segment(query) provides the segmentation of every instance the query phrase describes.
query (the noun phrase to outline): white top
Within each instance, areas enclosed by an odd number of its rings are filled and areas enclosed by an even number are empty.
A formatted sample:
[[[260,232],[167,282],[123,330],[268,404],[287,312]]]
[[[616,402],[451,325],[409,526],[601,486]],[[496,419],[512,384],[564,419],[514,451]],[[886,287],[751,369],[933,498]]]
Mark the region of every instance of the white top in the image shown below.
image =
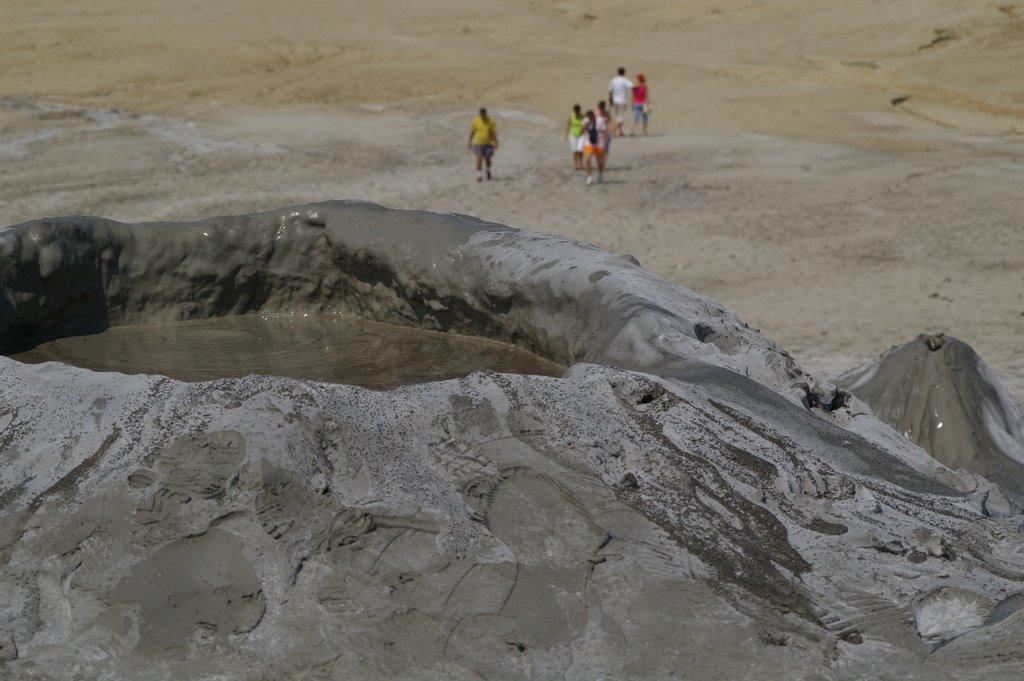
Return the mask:
[[[609,89],[611,93],[612,103],[620,105],[629,103],[630,94],[633,84],[630,80],[623,76],[617,75],[610,80]]]

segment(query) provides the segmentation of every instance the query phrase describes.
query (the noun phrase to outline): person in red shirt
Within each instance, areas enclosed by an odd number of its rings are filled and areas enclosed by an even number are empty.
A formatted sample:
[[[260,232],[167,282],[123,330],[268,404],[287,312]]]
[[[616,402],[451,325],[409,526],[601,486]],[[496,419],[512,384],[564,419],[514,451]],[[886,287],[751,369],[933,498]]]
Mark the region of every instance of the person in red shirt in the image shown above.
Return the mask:
[[[651,100],[649,87],[646,82],[645,76],[641,73],[637,75],[637,82],[632,89],[632,98],[633,120],[630,133],[630,136],[634,136],[636,128],[638,122],[642,122],[643,135],[648,136],[648,122],[651,109]]]

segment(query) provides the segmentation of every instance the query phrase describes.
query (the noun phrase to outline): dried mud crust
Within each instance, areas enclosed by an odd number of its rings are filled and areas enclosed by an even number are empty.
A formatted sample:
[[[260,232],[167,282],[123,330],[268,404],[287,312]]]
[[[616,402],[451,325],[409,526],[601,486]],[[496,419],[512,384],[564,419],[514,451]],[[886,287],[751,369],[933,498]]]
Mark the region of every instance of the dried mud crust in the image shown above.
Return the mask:
[[[39,495],[52,486],[33,479],[13,491],[0,537],[5,558],[0,577],[9,586],[10,636],[19,656],[5,663],[13,674],[31,667],[55,679],[87,649],[109,652],[86,663],[88,670],[145,679],[153,655],[176,673],[190,669],[242,679],[315,673],[327,678],[399,678],[420,673],[513,678],[591,678],[603,670],[627,678],[663,678],[684,663],[739,678],[757,661],[820,667],[863,664],[842,646],[869,643],[899,663],[920,665],[929,646],[902,623],[942,575],[957,574],[980,597],[995,603],[1018,585],[1002,556],[1013,556],[1011,529],[964,508],[962,498],[906,467],[892,483],[877,466],[885,452],[834,452],[832,427],[781,396],[711,372],[676,382],[605,367],[579,366],[562,379],[487,374],[387,392],[256,377],[201,385],[139,379],[118,385],[117,412],[100,412],[82,399],[62,408],[61,422],[74,428],[138,412],[137,402],[160,390],[159,412],[131,437],[124,430],[64,492]],[[95,455],[96,444],[85,442],[52,474],[59,480]],[[66,370],[67,395],[96,394],[93,375]],[[69,626],[56,630],[45,615],[55,607],[69,613]],[[864,580],[863,573],[891,574],[914,569],[915,579]],[[1016,631],[1019,617],[1011,615],[979,626]],[[1005,536],[999,551],[986,552],[981,532]],[[19,400],[38,400],[46,386],[27,384]],[[47,432],[16,440],[28,452]],[[41,370],[8,363],[19,376]],[[980,652],[990,667],[1003,652]]]

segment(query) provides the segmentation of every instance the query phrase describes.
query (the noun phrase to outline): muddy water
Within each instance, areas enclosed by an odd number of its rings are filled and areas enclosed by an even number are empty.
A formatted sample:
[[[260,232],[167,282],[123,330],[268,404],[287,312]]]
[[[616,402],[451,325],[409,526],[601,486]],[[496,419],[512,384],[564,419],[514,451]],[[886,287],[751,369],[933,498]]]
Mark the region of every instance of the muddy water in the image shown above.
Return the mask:
[[[10,356],[25,363],[56,361],[98,371],[114,371],[129,374],[160,374],[184,381],[200,381],[260,374],[357,385],[374,389],[387,389],[401,385],[461,377],[478,370],[559,376],[566,368],[510,345],[478,338],[401,327],[351,318],[245,315],[160,325],[130,325],[113,327],[99,334],[58,339]]]

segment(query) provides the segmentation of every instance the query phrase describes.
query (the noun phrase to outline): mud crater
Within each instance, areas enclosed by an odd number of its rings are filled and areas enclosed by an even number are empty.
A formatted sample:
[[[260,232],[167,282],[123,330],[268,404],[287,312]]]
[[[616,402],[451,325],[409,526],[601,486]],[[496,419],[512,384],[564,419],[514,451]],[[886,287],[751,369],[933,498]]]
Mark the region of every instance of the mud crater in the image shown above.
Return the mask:
[[[136,324],[111,327],[99,333],[63,337],[7,353],[13,359],[31,364],[55,361],[95,371],[163,375],[180,381],[195,382],[259,374],[361,386],[372,389],[389,389],[404,385],[463,377],[478,370],[553,376],[560,376],[566,367],[506,343],[449,333],[405,327],[346,316],[248,314],[162,324]]]

